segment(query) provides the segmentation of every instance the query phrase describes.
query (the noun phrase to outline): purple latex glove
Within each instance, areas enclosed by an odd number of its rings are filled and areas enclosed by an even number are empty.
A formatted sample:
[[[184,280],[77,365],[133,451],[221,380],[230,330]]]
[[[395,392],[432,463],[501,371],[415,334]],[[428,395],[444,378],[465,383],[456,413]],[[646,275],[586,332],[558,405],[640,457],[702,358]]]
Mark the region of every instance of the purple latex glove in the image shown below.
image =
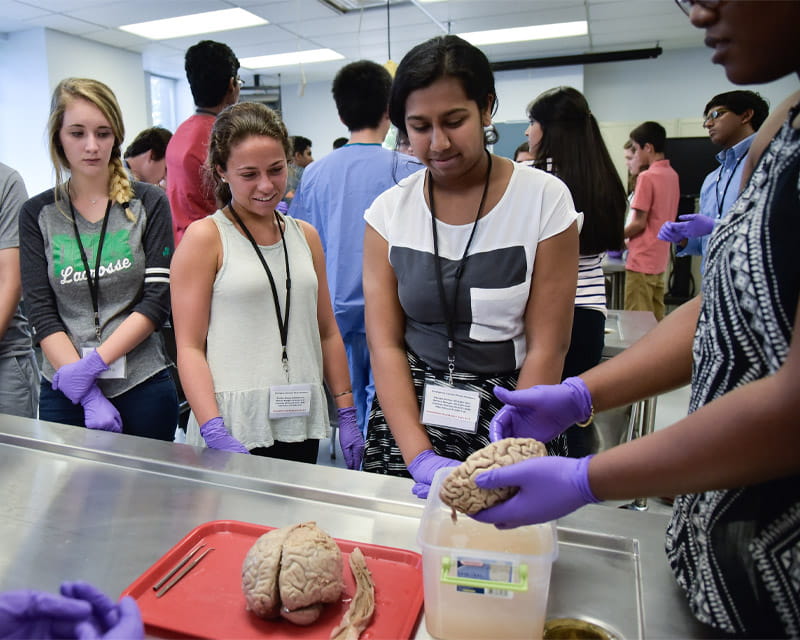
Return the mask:
[[[437,455],[431,448],[423,451],[414,458],[407,468],[416,483],[411,490],[413,494],[422,499],[427,498],[435,472],[442,468],[458,466],[461,462],[457,460]]]
[[[288,214],[289,204],[282,200],[276,205],[275,210],[276,211],[281,214]]]
[[[91,616],[76,627],[76,635],[79,640],[142,640],[144,636],[144,628],[139,608],[134,599],[127,595],[116,604],[107,596],[95,587],[85,582],[66,582],[61,584],[61,592],[64,596],[84,601],[91,606]]]
[[[477,521],[494,524],[499,530],[554,520],[566,515],[587,504],[599,502],[590,489],[588,477],[589,460],[594,456],[587,456],[579,459],[553,456],[545,456],[490,470],[477,475],[474,480],[481,489],[493,489],[501,487],[519,487],[519,492],[506,501],[478,512],[472,517]]]
[[[365,442],[364,437],[357,423],[357,415],[355,407],[337,408],[338,422],[339,440],[344,456],[347,468],[351,470],[356,470],[360,469],[363,458],[365,446]]]
[[[238,440],[230,434],[222,418],[218,416],[208,421],[200,426],[200,432],[206,443],[209,448],[232,452],[249,454],[249,450]]]
[[[623,251],[618,251],[610,250],[606,252],[607,257],[617,259],[621,259],[623,255]]]
[[[678,217],[681,222],[667,222],[663,224],[658,234],[658,239],[670,242],[677,243],[689,238],[693,238],[703,236],[710,234],[714,227],[715,221],[711,217],[701,214],[685,214]]]
[[[85,426],[90,429],[95,429],[108,431],[118,433],[122,433],[122,422],[121,417],[117,409],[103,394],[97,385],[93,384],[85,395],[81,401],[84,411]]]
[[[86,356],[75,362],[61,366],[55,373],[52,380],[52,389],[61,391],[74,404],[78,404],[88,392],[100,374],[109,368],[95,349]]]
[[[495,415],[490,424],[490,438],[492,442],[509,437],[534,438],[543,442],[548,442],[559,435],[575,422],[584,422],[590,417],[592,410],[591,396],[584,382],[579,377],[571,377],[556,385],[538,385],[523,390],[511,391],[495,385],[494,392],[496,397],[505,404]]]
[[[19,590],[0,594],[0,639],[59,638],[75,637],[74,628],[91,616],[91,608],[87,603],[66,597],[33,590]]]

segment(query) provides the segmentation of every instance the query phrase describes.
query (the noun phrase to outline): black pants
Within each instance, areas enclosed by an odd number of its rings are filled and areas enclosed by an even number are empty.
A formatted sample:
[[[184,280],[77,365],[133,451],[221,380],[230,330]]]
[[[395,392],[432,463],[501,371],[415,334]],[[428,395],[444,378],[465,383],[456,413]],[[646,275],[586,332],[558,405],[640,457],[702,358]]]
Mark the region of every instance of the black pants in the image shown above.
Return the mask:
[[[319,439],[308,439],[304,441],[291,443],[275,441],[273,445],[269,447],[260,447],[249,450],[252,455],[256,455],[286,460],[316,464],[318,456],[319,446]]]
[[[605,320],[603,313],[597,310],[575,307],[574,311],[571,341],[565,361],[562,379],[578,375],[599,364],[604,346]],[[566,432],[568,457],[582,457],[595,451],[597,440],[596,428],[593,423],[586,427],[570,426]]]

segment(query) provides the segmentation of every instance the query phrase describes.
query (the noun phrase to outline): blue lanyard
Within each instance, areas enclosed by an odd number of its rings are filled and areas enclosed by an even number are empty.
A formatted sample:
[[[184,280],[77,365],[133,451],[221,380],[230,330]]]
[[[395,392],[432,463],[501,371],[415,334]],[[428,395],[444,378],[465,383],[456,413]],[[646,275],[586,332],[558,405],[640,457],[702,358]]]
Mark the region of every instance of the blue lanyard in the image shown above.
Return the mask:
[[[715,188],[715,192],[717,208],[717,218],[722,217],[725,198],[730,185],[738,167],[748,153],[743,153],[737,160],[731,172],[723,190],[721,199],[719,192],[719,184],[725,168],[723,164],[721,168],[716,181]]]

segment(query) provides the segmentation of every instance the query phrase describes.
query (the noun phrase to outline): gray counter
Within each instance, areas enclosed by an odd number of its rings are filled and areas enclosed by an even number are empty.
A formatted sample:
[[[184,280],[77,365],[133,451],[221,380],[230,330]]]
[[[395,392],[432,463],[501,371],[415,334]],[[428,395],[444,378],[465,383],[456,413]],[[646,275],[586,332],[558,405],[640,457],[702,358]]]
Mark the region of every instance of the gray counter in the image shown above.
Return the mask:
[[[617,355],[637,341],[656,326],[657,322],[654,315],[651,311],[636,311],[614,310],[608,309],[605,325],[605,335],[603,357],[608,358]]]
[[[0,480],[3,490],[3,517],[0,521],[0,589],[33,588],[56,591],[62,579],[85,579],[112,595],[117,595],[193,528],[211,520],[231,519],[278,527],[312,519],[334,537],[418,551],[416,535],[423,504],[410,493],[412,481],[332,468],[246,456],[0,415]],[[559,522],[560,556],[554,567],[547,617],[578,616],[603,622],[624,637],[696,637],[701,634],[668,570],[663,550],[664,516],[626,511],[603,506],[589,506]],[[416,638],[429,638],[422,620]]]

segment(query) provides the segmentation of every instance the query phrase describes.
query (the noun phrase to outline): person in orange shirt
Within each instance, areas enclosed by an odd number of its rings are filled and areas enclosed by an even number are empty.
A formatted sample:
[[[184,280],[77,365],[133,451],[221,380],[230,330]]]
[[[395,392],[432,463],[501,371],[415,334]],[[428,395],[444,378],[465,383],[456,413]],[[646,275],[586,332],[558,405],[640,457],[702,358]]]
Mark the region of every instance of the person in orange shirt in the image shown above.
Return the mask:
[[[625,226],[624,233],[628,246],[624,309],[652,311],[659,322],[664,316],[664,275],[669,259],[670,243],[658,239],[657,234],[665,222],[675,220],[680,196],[679,177],[663,154],[667,133],[659,123],[648,121],[633,129],[630,134],[634,163],[649,165],[648,169],[639,174],[631,207],[632,218]]]

